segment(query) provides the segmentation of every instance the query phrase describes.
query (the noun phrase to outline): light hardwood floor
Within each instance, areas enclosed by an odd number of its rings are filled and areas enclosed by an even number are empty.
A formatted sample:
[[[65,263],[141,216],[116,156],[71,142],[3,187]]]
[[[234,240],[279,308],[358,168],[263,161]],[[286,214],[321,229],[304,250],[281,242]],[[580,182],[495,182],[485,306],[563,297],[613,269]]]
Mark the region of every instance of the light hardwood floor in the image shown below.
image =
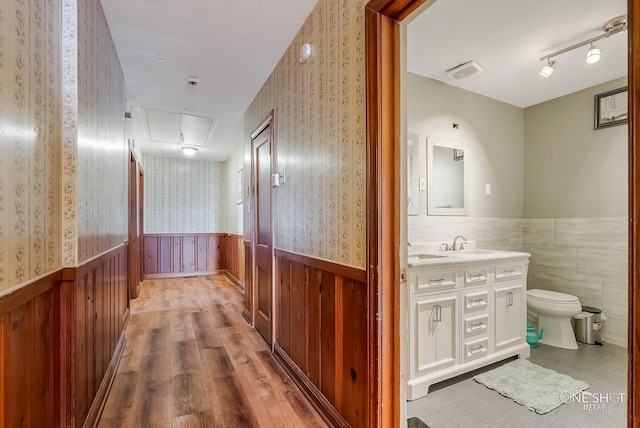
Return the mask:
[[[121,362],[99,423],[100,427],[321,427],[327,426],[310,405],[297,387],[275,361],[262,337],[241,318],[241,295],[227,278],[221,275],[194,278],[153,280],[142,283],[140,297],[131,303],[131,317],[125,332],[127,340]]]

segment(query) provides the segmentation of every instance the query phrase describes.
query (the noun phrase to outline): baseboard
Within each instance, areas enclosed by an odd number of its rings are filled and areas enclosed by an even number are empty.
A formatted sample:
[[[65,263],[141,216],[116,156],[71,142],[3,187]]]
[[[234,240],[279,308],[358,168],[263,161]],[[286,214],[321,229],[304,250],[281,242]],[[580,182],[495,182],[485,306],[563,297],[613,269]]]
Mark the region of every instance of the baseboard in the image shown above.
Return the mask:
[[[111,360],[93,401],[86,418],[83,424],[83,428],[96,428],[99,422],[116,374],[121,360],[126,343],[125,332],[130,317],[127,316],[123,329]]]
[[[225,270],[224,273],[229,280],[234,283],[234,284],[238,290],[239,291],[244,294],[245,290],[245,288],[244,283],[240,281],[233,275],[227,270]]]
[[[145,280],[161,279],[180,278],[190,277],[207,276],[219,274],[224,274],[227,270],[216,270],[214,271],[209,271],[187,272],[171,273],[149,274],[145,274],[144,277]]]
[[[310,380],[300,370],[280,346],[276,343],[274,346],[274,356],[275,358],[300,389],[310,403],[329,426],[336,427],[349,427],[351,426]]]

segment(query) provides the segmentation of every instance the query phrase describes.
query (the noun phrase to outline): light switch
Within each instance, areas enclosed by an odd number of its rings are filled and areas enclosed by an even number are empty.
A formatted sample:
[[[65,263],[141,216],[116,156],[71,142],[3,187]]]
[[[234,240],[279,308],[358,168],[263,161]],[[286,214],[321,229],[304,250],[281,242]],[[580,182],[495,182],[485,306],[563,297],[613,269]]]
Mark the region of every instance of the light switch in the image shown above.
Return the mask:
[[[490,195],[491,193],[491,187],[490,183],[486,183],[485,186],[485,193],[486,195]]]
[[[426,181],[424,177],[420,177],[419,180],[419,191],[426,191]]]

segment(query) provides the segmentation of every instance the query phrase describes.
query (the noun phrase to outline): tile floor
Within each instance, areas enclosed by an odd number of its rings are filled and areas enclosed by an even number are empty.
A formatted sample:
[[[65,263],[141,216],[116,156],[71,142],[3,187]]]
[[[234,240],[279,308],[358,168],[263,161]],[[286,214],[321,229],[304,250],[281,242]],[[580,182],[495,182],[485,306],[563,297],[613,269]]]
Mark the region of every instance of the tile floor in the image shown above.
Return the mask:
[[[473,375],[509,361],[507,360],[432,386],[427,396],[407,403],[408,417],[418,417],[431,428],[474,428],[575,427],[620,428],[626,426],[626,413],[627,349],[609,344],[603,346],[591,345],[579,343],[579,349],[575,351],[561,349],[540,344],[531,351],[530,361],[542,366],[587,382],[591,386],[586,390],[599,397],[621,397],[620,393],[625,393],[624,403],[603,403],[602,407],[590,409],[582,403],[573,402],[564,404],[545,415],[539,415],[476,382],[472,379]]]

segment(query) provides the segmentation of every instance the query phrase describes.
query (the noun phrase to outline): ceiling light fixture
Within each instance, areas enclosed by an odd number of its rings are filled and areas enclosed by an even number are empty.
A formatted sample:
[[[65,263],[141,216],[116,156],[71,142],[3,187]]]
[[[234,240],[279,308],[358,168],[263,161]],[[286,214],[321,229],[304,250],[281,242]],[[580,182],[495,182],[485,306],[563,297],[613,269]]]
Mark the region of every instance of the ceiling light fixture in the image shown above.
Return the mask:
[[[599,61],[601,57],[601,50],[593,45],[593,43],[592,43],[590,48],[587,53],[585,57],[585,61],[589,64],[591,64],[595,63]]]
[[[556,62],[549,59],[548,58],[547,62],[541,70],[540,73],[543,77],[549,77],[555,70],[555,66]]]
[[[198,149],[196,147],[186,146],[181,146],[182,153],[188,156],[192,156],[195,155]]]
[[[604,38],[607,38],[614,34],[627,30],[627,15],[624,15],[613,18],[605,23],[602,28],[604,32],[599,35],[584,41],[577,43],[565,48],[544,56],[540,58],[540,61],[547,61],[547,65],[545,65],[540,73],[543,76],[548,77],[554,71],[552,70],[547,74],[543,73],[548,67],[553,68],[550,64],[555,64],[555,61],[551,61],[552,58],[580,47],[587,45],[591,46],[585,58],[586,62],[590,64],[597,62],[600,58],[602,54],[602,50],[594,46],[595,42]]]

